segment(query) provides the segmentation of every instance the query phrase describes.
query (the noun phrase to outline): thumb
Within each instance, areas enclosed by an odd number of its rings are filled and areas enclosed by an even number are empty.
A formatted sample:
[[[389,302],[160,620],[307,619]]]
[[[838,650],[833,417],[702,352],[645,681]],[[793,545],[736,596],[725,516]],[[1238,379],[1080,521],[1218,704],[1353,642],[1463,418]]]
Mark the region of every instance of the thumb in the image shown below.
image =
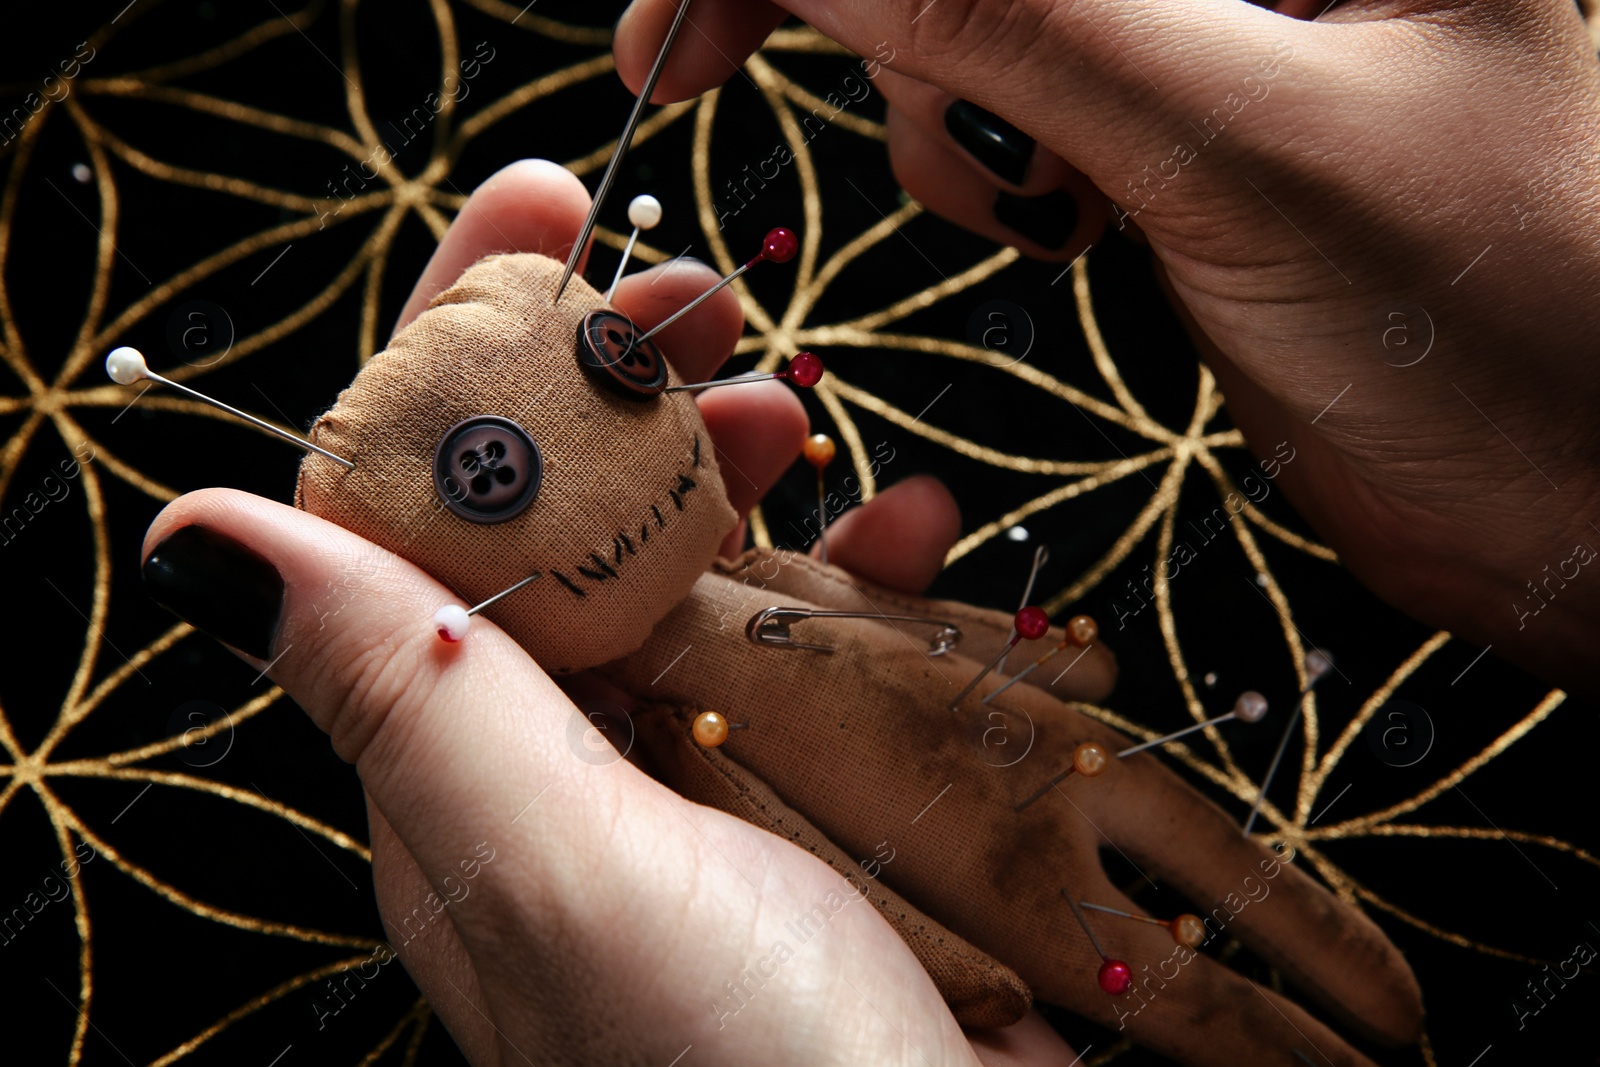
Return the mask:
[[[584,889],[563,872],[592,865],[598,828],[604,828],[627,806],[635,817],[661,806],[660,792],[627,762],[578,758],[588,723],[548,676],[497,626],[478,619],[467,642],[441,642],[431,621],[435,610],[457,598],[419,568],[335,525],[290,507],[232,490],[212,489],[186,495],[165,508],[145,536],[145,585],[155,600],[257,661],[331,738],[339,755],[356,766],[363,784],[436,890],[445,896],[479,847],[540,859],[535,876],[559,899],[574,899]],[[471,949],[471,907],[454,916]]]
[[[521,648],[486,619],[474,624],[469,640],[449,645],[438,639],[431,617],[453,595],[416,566],[318,517],[234,490],[211,489],[184,496],[165,508],[146,535],[144,581],[155,599],[258,662],[328,733],[433,889],[473,964],[504,1063],[536,1046],[560,1062],[665,1063],[691,1043],[705,1064],[843,1062],[848,1046],[950,1048],[943,1062],[973,1063],[970,1051],[926,974],[875,909],[855,909],[832,920],[838,931],[807,953],[804,980],[792,979],[781,1000],[791,1011],[762,1011],[723,1034],[716,1001],[786,930],[781,923],[846,885],[824,863],[729,815],[694,807],[622,760],[585,759],[578,751],[589,723]],[[437,979],[450,977],[451,956],[410,955]],[[573,1025],[597,1017],[625,1020],[613,1028]],[[832,978],[847,967],[851,981],[840,994]],[[818,1017],[836,1025],[819,1034]]]

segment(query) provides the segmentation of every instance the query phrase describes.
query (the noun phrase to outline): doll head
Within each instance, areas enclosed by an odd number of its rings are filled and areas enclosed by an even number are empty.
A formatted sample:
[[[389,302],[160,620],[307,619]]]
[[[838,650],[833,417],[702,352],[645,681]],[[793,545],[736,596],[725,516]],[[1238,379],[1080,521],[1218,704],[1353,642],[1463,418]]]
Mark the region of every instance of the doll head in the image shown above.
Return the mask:
[[[312,429],[311,440],[356,464],[352,471],[313,452],[301,465],[296,504],[404,557],[452,588],[470,606],[537,574],[538,578],[483,611],[553,674],[596,666],[635,650],[661,618],[685,597],[735,523],[709,438],[691,394],[659,391],[677,381],[651,343],[637,344],[630,322],[608,310],[599,293],[575,276],[556,306],[550,304],[563,264],[537,254],[507,254],[481,259],[369,361]]]

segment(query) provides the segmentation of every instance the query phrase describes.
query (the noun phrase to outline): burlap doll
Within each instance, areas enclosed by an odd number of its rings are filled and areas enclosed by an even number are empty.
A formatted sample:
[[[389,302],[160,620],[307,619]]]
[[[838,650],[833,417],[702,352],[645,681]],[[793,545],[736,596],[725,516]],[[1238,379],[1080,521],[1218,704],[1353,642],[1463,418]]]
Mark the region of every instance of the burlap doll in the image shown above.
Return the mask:
[[[735,561],[716,559],[716,546],[737,522],[692,395],[659,391],[672,372],[580,278],[551,306],[562,264],[532,253],[481,259],[369,362],[312,431],[313,441],[355,462],[353,471],[313,453],[302,464],[297,504],[413,561],[475,604],[524,582],[483,612],[552,674],[592,669],[642,704],[635,726],[655,772],[685,796],[742,817],[819,856],[866,895],[912,948],[963,1025],[1000,1026],[1019,1020],[1037,994],[1186,1063],[1221,1066],[1249,1062],[1262,1047],[1304,1051],[1318,1062],[1366,1063],[1292,1000],[1253,984],[1153,925],[1107,921],[1097,932],[1108,953],[1130,963],[1135,987],[1111,997],[1095,981],[1100,961],[1062,895],[1138,910],[1104,875],[1097,852],[1109,846],[1191,898],[1213,941],[1237,936],[1332,1016],[1361,1036],[1390,1045],[1415,1041],[1421,1029],[1420,991],[1405,961],[1372,922],[1301,873],[1291,855],[1242,837],[1235,822],[1146,754],[1112,762],[1099,777],[1074,776],[1019,813],[1014,809],[1092,741],[1116,752],[1126,741],[1029,678],[986,706],[979,702],[1005,679],[992,675],[952,711],[947,703],[1009,639],[1012,618],[997,612],[881,590],[805,556],[756,550]],[[827,618],[807,619],[804,641],[832,651],[757,645],[745,633],[752,616],[774,606],[925,617],[956,624],[962,635],[957,651],[933,655],[930,624]],[[692,723],[706,709],[744,726],[717,748],[695,742]],[[1063,639],[1056,629],[1015,651],[1022,664]],[[998,757],[986,738],[998,727],[1027,751]]]

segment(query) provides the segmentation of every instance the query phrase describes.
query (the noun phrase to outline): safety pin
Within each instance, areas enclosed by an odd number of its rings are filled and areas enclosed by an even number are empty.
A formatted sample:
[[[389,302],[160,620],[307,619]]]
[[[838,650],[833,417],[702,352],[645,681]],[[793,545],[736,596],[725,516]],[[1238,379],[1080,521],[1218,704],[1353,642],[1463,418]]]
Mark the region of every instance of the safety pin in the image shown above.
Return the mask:
[[[868,619],[886,622],[927,623],[941,628],[930,639],[928,656],[940,656],[954,648],[961,638],[961,630],[952,623],[920,615],[818,610],[807,608],[774,606],[751,616],[746,628],[746,636],[755,644],[831,653],[836,650],[833,646],[796,641],[789,630],[794,623],[815,618]]]

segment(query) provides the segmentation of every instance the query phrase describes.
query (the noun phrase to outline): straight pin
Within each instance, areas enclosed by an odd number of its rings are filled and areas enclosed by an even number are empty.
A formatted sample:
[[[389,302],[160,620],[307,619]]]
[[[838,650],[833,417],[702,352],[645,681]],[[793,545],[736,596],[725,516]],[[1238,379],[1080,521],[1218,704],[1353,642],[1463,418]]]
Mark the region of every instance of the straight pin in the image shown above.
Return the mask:
[[[947,705],[947,710],[954,711],[960,703],[999,663],[1016,644],[1025,637],[1030,640],[1038,639],[1048,631],[1049,623],[1047,614],[1038,606],[1026,606],[1015,614],[1012,637],[1000,651]]]
[[[355,464],[301,437],[150,370],[141,352],[135,348],[124,346],[113,350],[106,359],[106,370],[111,379],[121,385],[131,385],[140,380],[147,380],[179,391],[195,399],[229,414],[301,448],[321,455],[351,470],[355,470]]]
[[[1028,578],[1022,595],[1019,600],[1019,611],[1030,603],[1039,572],[1048,560],[1049,552],[1047,545],[1040,544],[1035,550]],[[1002,656],[1001,660],[996,669],[1004,673],[1006,662],[1006,656]],[[1016,632],[1014,626],[1010,636],[1015,636]]]
[[[628,214],[629,220],[633,225],[632,233],[623,252],[611,285],[604,294],[603,299],[609,302],[622,277],[642,230],[653,229],[661,220],[663,211],[659,200],[649,195],[641,195],[634,198],[629,207]]]
[[[438,610],[433,617],[433,624],[441,639],[449,643],[462,641],[470,628],[471,618],[499,601],[542,577],[542,572],[535,572],[472,608],[463,608],[459,605],[446,605]]]
[[[1109,994],[1115,996],[1124,994],[1132,985],[1131,968],[1123,961],[1110,958],[1103,949],[1075,899],[1063,887],[1061,891],[1078,922],[1088,937],[1094,949],[1103,961],[1097,975],[1097,980],[1102,989]]]
[[[1318,682],[1333,666],[1332,659],[1320,650],[1314,650],[1306,656],[1307,683],[1290,716],[1281,739],[1243,829],[1243,836],[1248,837],[1258,816],[1266,794],[1277,772],[1291,735],[1300,715],[1306,698]]]
[[[724,715],[714,711],[705,711],[698,714],[692,724],[691,733],[693,740],[703,748],[716,748],[725,743],[731,731],[749,728],[747,723],[733,723],[728,721]]]
[[[1118,758],[1124,758],[1182,737],[1207,727],[1235,719],[1246,722],[1258,722],[1266,715],[1268,708],[1266,698],[1252,690],[1239,695],[1232,711],[1192,725],[1169,734],[1125,749],[1117,753]]]
[[[1018,683],[1062,651],[1070,647],[1080,647],[1087,650],[1098,637],[1097,625],[1090,616],[1080,615],[1071,619],[1064,628],[1064,637],[1056,647],[1048,651],[983,699],[982,703],[988,704],[1010,687]]]
[[[1014,807],[1014,813],[1020,813],[1045,795],[1054,787],[1074,772],[1086,777],[1096,777],[1105,770],[1109,763],[1109,758],[1103,746],[1093,742],[1084,742],[1075,747],[1072,761],[1067,768],[1052,778],[1028,797]]]
[[[646,340],[698,306],[759,263],[767,261],[779,263],[787,262],[795,256],[799,247],[798,239],[792,231],[783,227],[776,227],[765,236],[761,250],[753,257],[685,306],[644,334],[639,340]]]
[[[1197,948],[1207,939],[1206,931],[1203,923],[1197,916],[1189,914],[1180,915],[1171,920],[1164,920],[1095,904],[1085,901],[1079,901],[1080,906],[1127,919],[1163,927],[1168,930],[1176,943],[1192,949]]]
[[[786,380],[799,388],[811,388],[823,378],[824,370],[821,358],[810,352],[798,352],[788,363],[784,369],[774,372],[742,375],[724,379],[715,379],[703,382],[670,386],[663,392],[693,392],[726,385],[743,384],[769,380]]]
[[[810,436],[805,443],[803,450],[805,458],[816,470],[819,507],[819,523],[818,542],[820,550],[820,560],[824,565],[828,562],[826,532],[828,519],[825,501],[825,487],[824,472],[835,456],[836,448],[832,438],[825,434],[818,433]]]

